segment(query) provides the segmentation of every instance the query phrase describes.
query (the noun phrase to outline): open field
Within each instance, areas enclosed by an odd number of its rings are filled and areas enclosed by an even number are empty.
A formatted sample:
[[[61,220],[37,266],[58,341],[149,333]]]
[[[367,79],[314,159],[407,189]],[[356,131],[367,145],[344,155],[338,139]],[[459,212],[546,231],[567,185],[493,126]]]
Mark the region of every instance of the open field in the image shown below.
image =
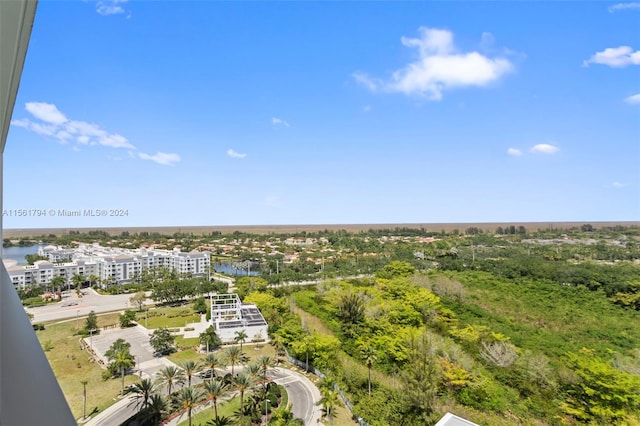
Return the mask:
[[[230,234],[236,231],[255,234],[306,232],[314,232],[326,230],[345,230],[351,232],[365,231],[371,229],[385,229],[406,228],[419,229],[423,228],[429,231],[438,232],[443,231],[448,232],[458,229],[462,231],[470,227],[476,227],[483,230],[494,230],[499,226],[523,226],[529,230],[578,227],[588,223],[597,228],[613,226],[640,226],[640,221],[598,222],[557,222],[550,221],[546,222],[460,223],[413,223],[381,224],[320,224],[276,225],[237,225],[215,226],[176,226],[154,227],[101,227],[79,228],[43,228],[21,229],[3,229],[4,238],[31,237],[53,234],[58,235],[67,234],[71,231],[87,232],[94,230],[101,230],[113,235],[119,235],[123,232],[136,233],[145,232],[172,235],[176,233],[209,234],[213,232],[220,232],[224,234]]]
[[[101,377],[103,370],[100,366],[93,362],[89,354],[80,348],[80,337],[72,335],[76,329],[76,321],[70,321],[53,325],[47,325],[45,330],[36,333],[42,345],[52,346],[50,350],[45,353],[74,416],[79,419],[82,415],[82,397],[83,387],[81,381],[87,379],[87,415],[93,411],[100,412],[114,403],[121,389],[121,379],[111,379],[104,382]],[[98,325],[103,326],[117,322],[117,313],[98,317]],[[129,375],[125,377],[125,386],[137,381],[137,377]],[[80,327],[84,326],[84,320],[79,323]]]

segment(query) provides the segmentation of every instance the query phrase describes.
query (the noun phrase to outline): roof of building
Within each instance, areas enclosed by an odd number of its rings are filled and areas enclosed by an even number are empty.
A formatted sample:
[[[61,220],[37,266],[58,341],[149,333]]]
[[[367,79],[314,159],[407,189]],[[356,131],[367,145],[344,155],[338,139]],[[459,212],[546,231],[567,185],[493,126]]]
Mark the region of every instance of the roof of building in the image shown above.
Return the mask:
[[[477,424],[462,418],[450,413],[446,413],[434,426],[478,426]]]

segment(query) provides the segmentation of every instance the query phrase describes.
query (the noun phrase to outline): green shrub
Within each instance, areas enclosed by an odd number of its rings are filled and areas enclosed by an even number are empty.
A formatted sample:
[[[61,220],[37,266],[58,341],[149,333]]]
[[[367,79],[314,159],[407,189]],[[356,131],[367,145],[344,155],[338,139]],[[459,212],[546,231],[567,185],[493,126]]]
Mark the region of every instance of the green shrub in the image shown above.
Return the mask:
[[[509,391],[495,382],[490,380],[486,380],[482,382],[462,389],[457,394],[458,399],[461,404],[467,405],[480,410],[487,410],[497,412],[502,412],[510,405],[510,400],[514,401],[518,399],[514,392]]]

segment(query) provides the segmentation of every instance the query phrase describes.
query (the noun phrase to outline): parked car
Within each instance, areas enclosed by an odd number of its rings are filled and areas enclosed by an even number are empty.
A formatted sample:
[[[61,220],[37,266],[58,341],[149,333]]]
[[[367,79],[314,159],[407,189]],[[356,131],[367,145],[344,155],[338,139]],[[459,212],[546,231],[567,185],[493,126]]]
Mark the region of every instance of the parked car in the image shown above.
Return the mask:
[[[214,376],[214,371],[211,369],[209,369],[207,370],[199,371],[198,376],[204,379],[210,378]]]

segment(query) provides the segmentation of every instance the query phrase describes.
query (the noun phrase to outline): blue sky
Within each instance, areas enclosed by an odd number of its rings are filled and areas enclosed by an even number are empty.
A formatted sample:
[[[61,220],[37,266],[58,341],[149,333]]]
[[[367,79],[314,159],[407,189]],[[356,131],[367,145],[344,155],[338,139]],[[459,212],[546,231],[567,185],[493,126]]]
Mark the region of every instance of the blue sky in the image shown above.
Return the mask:
[[[640,220],[640,3],[572,2],[373,2],[54,1],[42,0],[39,5],[5,152],[4,189],[4,228],[349,223],[400,223]],[[15,217],[14,209],[60,210],[125,209],[125,217]]]

